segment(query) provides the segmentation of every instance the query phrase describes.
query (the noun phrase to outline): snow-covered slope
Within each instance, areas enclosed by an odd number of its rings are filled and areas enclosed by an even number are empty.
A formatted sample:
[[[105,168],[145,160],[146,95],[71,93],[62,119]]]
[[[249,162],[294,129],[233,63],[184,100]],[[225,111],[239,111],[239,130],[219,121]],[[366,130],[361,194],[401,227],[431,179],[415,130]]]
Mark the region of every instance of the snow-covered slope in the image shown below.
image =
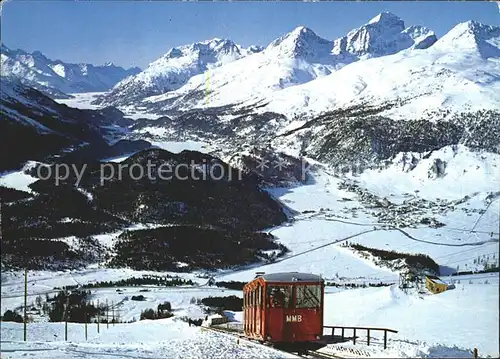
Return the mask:
[[[16,323],[2,323],[2,339],[9,340],[2,344],[2,353],[8,353],[8,358],[22,358],[31,353],[35,353],[33,357],[44,359],[94,358],[101,359],[112,357],[117,358],[208,358],[298,358],[292,354],[284,356],[282,352],[249,342],[239,342],[231,335],[202,330],[200,327],[192,327],[177,318],[171,318],[156,321],[147,320],[129,324],[121,324],[107,327],[101,323],[100,333],[90,324],[88,330],[88,341],[85,340],[85,334],[84,324],[69,323],[68,328],[68,341],[64,341],[64,323],[35,323],[29,325],[27,342],[22,341],[22,324]]]
[[[500,110],[500,27],[490,26],[471,21],[456,26],[430,48],[418,51],[405,50],[396,54],[351,64],[330,75],[303,85],[277,92],[268,97],[269,103],[265,110],[288,114],[296,113],[317,114],[321,112],[360,104],[381,105],[387,103],[397,104],[383,114],[387,116],[399,119],[421,118],[436,111],[450,115],[454,112],[470,112],[487,109]]]
[[[1,60],[2,76],[19,78],[25,85],[30,86],[55,97],[61,97],[68,93],[91,92],[104,91],[108,90],[125,77],[132,75],[140,71],[139,67],[126,70],[111,63],[108,63],[103,66],[95,66],[83,63],[77,64],[66,63],[59,60],[51,60],[38,51],[32,53],[28,53],[21,50],[11,50],[3,44],[1,46]]]
[[[105,104],[121,105],[130,103],[148,96],[159,94],[180,88],[193,76],[243,57],[261,51],[259,47],[253,46],[248,49],[243,49],[228,39],[214,39],[178,47],[172,48],[163,56],[149,65],[149,67],[135,76],[127,78],[116,85],[110,93],[97,102]]]
[[[472,348],[478,348],[480,357],[499,357],[498,302],[498,273],[491,276],[478,276],[478,280],[461,279],[461,283],[456,285],[456,288],[437,295],[425,296],[407,295],[395,286],[391,287],[350,290],[339,293],[327,294],[325,298],[325,325],[368,326],[397,328],[398,334],[389,335],[388,351],[378,350],[370,356],[380,358],[412,357],[435,358],[472,358]],[[379,338],[372,340],[372,348],[382,341],[382,334],[373,334]],[[359,341],[355,347],[359,348]],[[366,351],[371,347],[365,347]]]
[[[363,26],[350,32],[345,36],[334,41],[325,40],[317,35],[309,28],[302,26],[275,40],[263,51],[256,55],[239,60],[199,76],[195,76],[183,87],[177,91],[150,98],[147,102],[157,102],[168,107],[185,107],[220,106],[248,100],[256,101],[278,90],[307,82],[325,76],[350,63],[363,59],[388,55],[406,49],[422,49],[431,45],[437,40],[432,31],[420,26],[405,27],[404,22],[395,15],[388,13],[382,13]],[[193,96],[197,91],[202,96]],[[181,97],[172,103],[172,99],[177,98]]]

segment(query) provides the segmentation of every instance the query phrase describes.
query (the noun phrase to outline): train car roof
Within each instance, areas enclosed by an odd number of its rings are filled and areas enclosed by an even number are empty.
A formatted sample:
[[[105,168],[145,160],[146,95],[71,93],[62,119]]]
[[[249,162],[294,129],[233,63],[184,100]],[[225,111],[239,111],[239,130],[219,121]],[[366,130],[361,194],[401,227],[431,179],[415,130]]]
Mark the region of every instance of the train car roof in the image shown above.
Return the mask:
[[[308,273],[290,272],[285,272],[281,273],[275,273],[265,274],[261,276],[265,281],[270,282],[321,282],[324,280],[320,276],[313,274]]]

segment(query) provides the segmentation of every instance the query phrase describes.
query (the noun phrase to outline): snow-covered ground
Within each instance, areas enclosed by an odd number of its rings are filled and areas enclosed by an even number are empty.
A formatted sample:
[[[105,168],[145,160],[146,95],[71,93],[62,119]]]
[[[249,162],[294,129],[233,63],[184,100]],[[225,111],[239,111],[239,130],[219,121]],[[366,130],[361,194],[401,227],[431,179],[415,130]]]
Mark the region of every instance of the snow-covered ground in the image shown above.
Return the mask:
[[[3,175],[0,179],[0,185],[11,188],[15,188],[22,191],[31,192],[29,185],[37,180],[37,179],[27,174],[25,174],[23,170],[19,171],[14,171]]]
[[[96,105],[91,103],[98,97],[107,93],[105,92],[91,92],[89,93],[70,93],[73,98],[65,99],[55,99],[55,101],[61,104],[64,104],[70,107],[81,109],[90,109],[94,110],[102,108],[106,106]],[[151,114],[143,111],[139,108],[133,107],[120,107],[119,109],[125,113],[127,118],[134,119],[144,118],[149,119],[156,119],[162,116],[153,114]]]
[[[398,330],[397,334],[389,334],[388,349],[383,351],[381,333],[371,332],[371,346],[367,346],[364,334],[359,332],[356,347],[349,342],[330,346],[321,350],[339,352],[339,347],[347,348],[352,347],[377,357],[470,357],[473,347],[478,349],[481,356],[498,357],[498,302],[499,276],[495,273],[453,277],[456,288],[437,295],[418,295],[414,293],[404,294],[397,286],[374,288],[343,290],[328,288],[325,298],[325,311],[324,322],[326,326],[338,325],[383,327]],[[88,342],[85,338],[84,326],[80,324],[69,324],[68,342],[64,342],[64,325],[59,323],[29,323],[28,328],[28,343],[22,341],[22,324],[2,323],[2,353],[14,358],[32,355],[40,359],[50,355],[66,357],[111,355],[122,358],[130,356],[149,358],[157,358],[168,353],[168,357],[179,357],[183,354],[189,357],[213,357],[217,352],[222,358],[224,353],[245,357],[273,357],[278,353],[262,348],[263,352],[255,352],[256,348],[243,343],[237,344],[234,338],[205,332],[178,320],[182,316],[200,318],[205,316],[200,307],[194,304],[194,299],[210,296],[231,295],[241,296],[241,292],[204,286],[163,288],[142,286],[138,287],[108,288],[92,289],[92,300],[115,304],[115,315],[126,321],[138,318],[142,309],[153,308],[167,300],[171,302],[175,317],[167,320],[143,321],[106,327],[103,323],[98,334],[96,323],[88,326]],[[94,279],[106,280],[106,270],[93,273]],[[242,322],[242,312],[230,312],[230,318]],[[131,301],[131,296],[141,294],[146,297],[146,301]],[[118,271],[110,275],[109,279],[119,278]],[[45,280],[52,281],[47,272]],[[346,330],[346,338],[353,334]],[[5,308],[4,301],[2,292],[2,308]],[[22,296],[16,301],[22,304]]]
[[[99,96],[103,95],[106,92],[91,92],[89,93],[74,93],[70,94],[74,98],[64,99],[56,99],[55,101],[61,104],[64,104],[70,107],[81,109],[99,109],[103,106],[95,105],[91,104],[92,101]]]
[[[170,141],[156,141],[152,140],[154,141],[150,141],[153,145],[162,149],[175,153],[179,153],[184,150],[197,151],[201,152],[206,153],[210,152],[214,150],[210,144],[205,142],[197,141],[186,141],[182,142]]]
[[[409,199],[435,200],[440,199],[456,200],[468,195],[470,199],[464,203],[456,205],[449,211],[433,215],[446,226],[439,228],[430,228],[424,225],[404,229],[407,234],[394,230],[372,230],[380,227],[378,218],[374,216],[374,211],[364,208],[353,193],[338,188],[340,181],[325,167],[317,169],[309,184],[292,188],[269,189],[270,193],[299,214],[295,216],[295,221],[268,230],[292,251],[281,261],[265,266],[252,266],[234,271],[223,271],[217,276],[225,280],[251,280],[256,270],[271,272],[295,270],[320,274],[328,278],[344,277],[350,279],[358,278],[389,281],[397,278],[397,274],[386,268],[377,267],[370,261],[362,258],[338,244],[328,244],[354,235],[349,241],[376,248],[407,252],[428,254],[443,268],[464,270],[483,269],[476,259],[489,257],[489,263],[498,262],[498,234],[500,202],[498,198],[488,207],[485,201],[488,192],[492,192],[499,186],[494,170],[500,165],[498,155],[472,153],[463,147],[454,155],[446,148],[433,154],[431,158],[424,160],[411,172],[402,171],[397,164],[381,171],[368,171],[355,178],[362,187],[379,196],[388,198],[396,204]],[[0,178],[0,184],[23,190],[35,179],[20,172],[13,172]],[[157,145],[174,152],[189,149],[210,152],[210,145],[200,142],[164,142]],[[449,161],[445,177],[431,180],[426,176],[428,168],[434,157]],[[116,234],[99,236],[105,246],[110,246]],[[324,245],[324,247],[302,254],[301,253]],[[484,215],[479,211],[487,209]]]
[[[23,343],[23,325],[14,323],[2,323],[1,349],[2,357],[11,358],[48,358],[52,359],[81,358],[142,358],[232,358],[283,358],[283,353],[272,349],[244,341],[237,342],[235,338],[228,335],[206,331],[200,327],[192,327],[174,317],[167,319],[152,321],[142,321],[129,324],[118,324],[107,329],[103,324],[97,334],[96,323],[88,326],[88,340],[85,342],[85,330],[83,324],[68,324],[68,341],[64,342],[64,323],[41,323],[29,324],[28,335],[28,341]]]
[[[367,170],[354,178],[361,182],[362,186],[378,196],[391,196],[391,201],[397,200],[397,196],[418,191],[418,197],[433,200],[437,198],[452,200],[460,199],[467,195],[471,195],[475,192],[495,192],[500,190],[500,178],[497,174],[500,170],[500,155],[487,152],[474,152],[464,146],[447,146],[431,153],[427,158],[423,158],[423,154],[400,153],[395,159],[392,165],[382,170]],[[445,176],[438,178],[429,178],[428,172],[436,159],[446,162]],[[409,170],[412,155],[420,161],[413,170]],[[401,201],[408,198],[400,197]]]
[[[408,253],[420,253],[430,255],[445,271],[459,267],[460,270],[482,269],[481,265],[474,263],[474,259],[490,257],[490,263],[499,259],[498,246],[498,233],[500,200],[495,200],[483,215],[477,212],[470,215],[461,209],[485,209],[484,199],[487,192],[495,189],[495,178],[493,172],[477,171],[475,175],[477,186],[470,186],[470,179],[466,176],[453,175],[436,180],[429,179],[417,181],[418,187],[412,186],[414,182],[413,174],[389,169],[387,173],[365,173],[357,179],[378,195],[391,199],[401,197],[407,192],[413,193],[415,188],[426,189],[420,198],[431,200],[438,198],[446,198],[447,193],[454,200],[453,188],[463,188],[463,192],[457,197],[471,196],[471,200],[442,215],[437,215],[438,219],[447,225],[437,229],[422,225],[412,228],[404,228],[411,237],[397,230],[379,230],[363,233],[379,226],[379,220],[369,211],[360,209],[361,205],[352,193],[337,188],[340,180],[330,175],[328,170],[319,169],[314,174],[310,184],[289,189],[270,189],[269,192],[297,212],[309,211],[313,212],[296,216],[294,222],[269,230],[279,241],[291,250],[290,256],[298,256],[261,267],[254,266],[246,269],[220,274],[224,280],[249,280],[253,278],[256,271],[276,272],[281,271],[297,271],[317,273],[329,278],[344,277],[350,279],[364,279],[390,281],[397,279],[398,275],[385,268],[378,267],[338,244],[334,244],[308,252],[307,251],[355,235],[360,235],[348,240],[370,247]],[[384,182],[385,176],[402,187],[392,186]],[[470,232],[477,220],[476,232]],[[485,190],[474,195],[475,190]]]
[[[36,295],[42,295],[56,293],[55,287],[82,285],[89,283],[94,283],[100,281],[118,281],[124,279],[135,277],[141,277],[145,275],[167,275],[176,276],[178,273],[164,272],[139,271],[123,268],[119,269],[103,268],[97,265],[93,265],[83,270],[70,270],[53,272],[41,271],[28,271],[28,299],[29,303],[34,303]],[[10,272],[2,271],[1,302],[2,311],[20,306],[23,302],[24,286],[24,273],[18,272]],[[183,279],[190,279],[199,284],[206,284],[207,279],[197,277],[196,274],[190,274],[186,273],[181,275]],[[167,292],[170,292],[171,288],[166,288]],[[168,298],[159,298],[163,300],[168,300]],[[192,292],[192,288],[186,289]],[[190,295],[188,301],[193,297]]]
[[[387,357],[413,356],[418,357],[471,357],[472,348],[477,348],[481,357],[487,355],[499,357],[499,317],[498,302],[499,274],[483,275],[474,276],[479,279],[472,280],[462,277],[460,284],[456,283],[456,288],[437,295],[406,295],[397,286],[349,290],[333,294],[327,294],[325,298],[325,325],[367,326],[396,329],[398,334],[389,334],[389,351],[381,354]],[[346,332],[346,336],[351,336],[352,332]],[[372,333],[380,337],[380,333]]]

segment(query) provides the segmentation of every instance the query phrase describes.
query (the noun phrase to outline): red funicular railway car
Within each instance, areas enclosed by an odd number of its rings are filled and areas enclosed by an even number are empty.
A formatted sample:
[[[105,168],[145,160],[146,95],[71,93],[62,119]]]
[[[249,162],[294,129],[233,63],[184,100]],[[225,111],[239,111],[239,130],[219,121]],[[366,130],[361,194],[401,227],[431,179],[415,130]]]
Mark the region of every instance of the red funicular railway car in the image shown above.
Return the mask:
[[[290,343],[313,342],[321,339],[323,328],[323,315],[324,281],[320,276],[312,274],[293,272],[258,275],[253,281],[246,284],[243,289],[244,295],[244,327],[245,335],[251,338],[272,343]]]

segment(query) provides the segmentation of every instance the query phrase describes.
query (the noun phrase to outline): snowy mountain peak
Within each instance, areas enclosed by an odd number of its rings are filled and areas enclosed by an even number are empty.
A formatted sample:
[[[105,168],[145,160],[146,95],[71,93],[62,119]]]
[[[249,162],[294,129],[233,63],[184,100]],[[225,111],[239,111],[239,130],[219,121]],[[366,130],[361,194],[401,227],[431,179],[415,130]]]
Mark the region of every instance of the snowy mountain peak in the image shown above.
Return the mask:
[[[233,60],[241,55],[240,47],[235,44],[231,41],[226,39],[215,38],[212,39],[172,48],[163,56],[161,58],[150,64],[150,67],[164,66],[166,61],[167,62],[172,59],[178,59],[182,58],[189,59],[197,59],[205,64],[221,61],[224,62],[225,58],[229,56],[229,60]]]
[[[165,59],[177,59],[183,57],[199,57],[202,61],[204,56],[219,57],[225,55],[233,55],[238,56],[241,54],[239,46],[230,40],[215,38],[214,39],[197,42],[190,44],[172,48],[162,57],[158,61]]]
[[[297,35],[295,36],[305,35],[310,34],[308,35],[316,36],[316,35],[313,30],[305,26],[301,25],[294,29],[291,33],[292,34]]]
[[[265,51],[281,57],[298,57],[311,59],[323,54],[329,54],[334,43],[320,37],[312,30],[304,26],[299,26],[292,31],[278,38],[269,44]]]
[[[47,60],[47,58],[44,54],[39,51],[34,51],[31,55],[36,58],[38,59]]]
[[[118,105],[132,102],[139,98],[155,95],[178,89],[187,83],[189,79],[210,69],[218,67],[243,57],[254,52],[242,48],[230,40],[218,38],[207,40],[171,48],[167,53],[155,61],[149,64],[148,68],[134,76],[126,78],[115,86],[110,93],[95,101],[99,104]]]
[[[480,54],[483,58],[500,57],[500,26],[494,26],[486,25],[476,21],[466,21],[468,22],[459,23],[437,42],[435,47],[443,51],[472,50]]]
[[[383,56],[393,54],[408,48],[421,49],[427,48],[437,41],[435,34],[430,30],[424,27],[416,25],[405,28],[404,21],[397,16],[389,12],[385,12],[378,15],[372,19],[366,24],[357,29],[352,30],[345,36],[336,40],[334,46],[333,53],[347,58],[352,57],[358,57],[366,58]]]
[[[304,26],[299,26],[290,32],[278,38],[269,44],[267,48],[274,48],[284,44],[287,45],[292,45],[305,42],[312,41],[328,42],[328,40],[323,39],[317,35],[313,30]]]
[[[390,12],[382,12],[373,18],[367,23],[370,24],[379,24],[386,27],[399,28],[401,32],[404,28],[404,22],[401,18],[394,14]]]

